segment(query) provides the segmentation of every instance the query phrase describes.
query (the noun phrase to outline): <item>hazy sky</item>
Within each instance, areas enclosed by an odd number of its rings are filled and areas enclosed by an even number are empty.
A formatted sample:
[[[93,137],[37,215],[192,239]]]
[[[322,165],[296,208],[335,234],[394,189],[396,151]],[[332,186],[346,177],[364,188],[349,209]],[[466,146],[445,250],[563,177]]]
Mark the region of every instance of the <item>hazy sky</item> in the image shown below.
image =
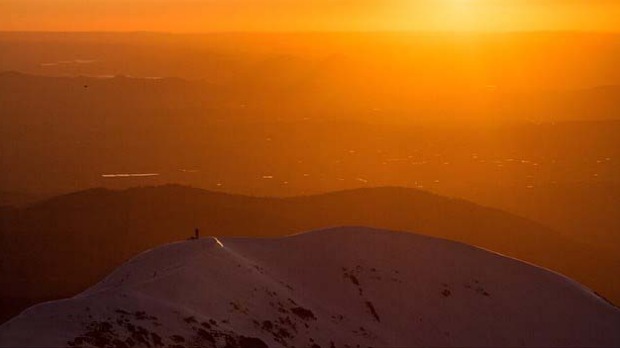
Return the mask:
[[[196,32],[262,30],[266,31],[327,30],[463,30],[482,31],[557,30],[620,31],[620,0],[0,0],[0,30],[57,31],[137,31]]]

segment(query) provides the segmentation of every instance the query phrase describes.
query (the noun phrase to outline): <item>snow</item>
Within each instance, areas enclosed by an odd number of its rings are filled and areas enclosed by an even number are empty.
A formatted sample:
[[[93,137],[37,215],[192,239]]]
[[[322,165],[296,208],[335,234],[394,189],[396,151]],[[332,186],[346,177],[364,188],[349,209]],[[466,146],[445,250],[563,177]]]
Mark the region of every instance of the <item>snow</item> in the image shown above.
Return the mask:
[[[74,298],[34,306],[0,327],[0,347],[62,346],[73,345],[145,346],[198,345],[208,347],[239,346],[261,346],[260,342],[270,347],[299,346],[341,347],[346,346],[534,346],[538,347],[599,346],[620,346],[620,311],[581,285],[556,273],[513,259],[464,244],[412,234],[355,227],[341,227],[274,239],[220,238],[214,237],[170,244],[142,253],[119,268],[99,283]]]

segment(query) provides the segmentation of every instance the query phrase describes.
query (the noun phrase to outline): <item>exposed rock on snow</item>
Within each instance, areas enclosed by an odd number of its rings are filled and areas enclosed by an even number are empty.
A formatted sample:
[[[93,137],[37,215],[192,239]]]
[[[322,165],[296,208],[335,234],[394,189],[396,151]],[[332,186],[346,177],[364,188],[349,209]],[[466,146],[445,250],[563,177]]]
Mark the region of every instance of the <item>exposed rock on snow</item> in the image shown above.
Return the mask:
[[[37,305],[0,327],[0,346],[14,347],[37,346],[164,347],[268,347],[428,346],[620,346],[620,311],[574,281],[544,269],[464,244],[411,234],[351,227],[317,231],[277,239],[211,238],[170,244],[141,254],[118,269],[98,284],[74,298]]]

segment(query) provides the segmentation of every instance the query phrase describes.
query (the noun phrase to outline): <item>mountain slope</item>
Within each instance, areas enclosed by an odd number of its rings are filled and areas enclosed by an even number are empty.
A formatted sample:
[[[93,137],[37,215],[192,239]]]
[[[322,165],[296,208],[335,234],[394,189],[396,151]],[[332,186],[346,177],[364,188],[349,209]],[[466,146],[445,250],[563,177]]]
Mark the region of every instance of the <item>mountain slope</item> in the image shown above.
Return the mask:
[[[275,239],[212,238],[171,244],[142,254],[122,266],[100,283],[74,298],[35,306],[0,327],[0,346],[81,346],[91,344],[103,346],[168,345],[201,345],[206,347],[355,346],[614,346],[620,345],[620,311],[573,281],[543,269],[463,244],[406,233],[350,227],[319,231]]]
[[[0,289],[4,319],[8,318],[28,306],[38,302],[75,295],[98,281],[133,255],[155,246],[185,239],[198,227],[206,234],[222,236],[283,236],[308,230],[341,225],[360,225],[387,229],[409,231],[463,242],[499,252],[561,272],[589,286],[614,301],[618,301],[618,284],[614,273],[620,266],[618,260],[595,248],[565,239],[553,231],[530,221],[493,209],[416,190],[393,188],[354,190],[316,196],[283,199],[237,196],[178,186],[164,186],[117,191],[98,189],[62,196],[25,208],[0,211],[0,273]]]

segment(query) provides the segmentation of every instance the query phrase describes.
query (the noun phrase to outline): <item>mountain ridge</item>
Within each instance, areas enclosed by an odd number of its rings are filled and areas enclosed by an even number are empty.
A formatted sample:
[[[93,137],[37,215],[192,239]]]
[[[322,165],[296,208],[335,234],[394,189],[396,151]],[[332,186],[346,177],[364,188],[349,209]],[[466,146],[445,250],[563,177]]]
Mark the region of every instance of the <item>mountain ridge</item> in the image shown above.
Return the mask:
[[[199,227],[202,235],[273,237],[332,226],[353,225],[414,232],[475,245],[546,267],[570,276],[594,289],[613,302],[617,302],[616,287],[610,274],[619,265],[617,260],[595,248],[564,238],[552,230],[523,218],[490,208],[417,190],[392,188],[343,191],[339,193],[297,198],[260,198],[217,193],[175,185],[118,191],[95,189],[54,198],[23,208],[4,209],[0,215],[0,232],[3,260],[1,272],[3,298],[7,301],[5,308],[21,304],[5,314],[5,318],[26,305],[46,300],[73,295],[96,282],[117,266],[140,251],[178,240],[183,240],[194,234],[194,229]],[[35,260],[31,258],[32,253],[39,255]],[[65,271],[74,275],[67,279]]]
[[[378,346],[612,346],[620,343],[620,336],[615,329],[620,322],[620,310],[609,305],[589,290],[558,274],[464,244],[410,233],[358,227],[339,227],[278,238],[208,238],[170,244],[140,254],[117,269],[96,285],[71,299],[35,306],[0,327],[0,346],[112,344],[118,346],[120,341],[130,347],[143,342],[156,346],[176,343],[211,347],[249,347],[244,339],[253,339],[254,347],[275,346]]]

